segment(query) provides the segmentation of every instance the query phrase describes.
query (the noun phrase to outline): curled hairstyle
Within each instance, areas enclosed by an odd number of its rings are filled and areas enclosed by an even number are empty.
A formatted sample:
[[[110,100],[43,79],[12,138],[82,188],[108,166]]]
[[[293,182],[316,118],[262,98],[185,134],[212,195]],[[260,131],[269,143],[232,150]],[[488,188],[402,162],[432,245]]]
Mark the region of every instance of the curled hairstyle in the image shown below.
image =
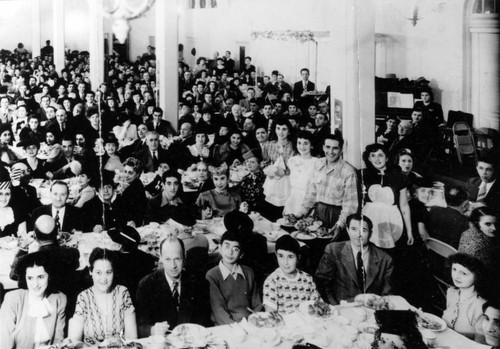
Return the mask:
[[[19,287],[23,289],[28,289],[27,285],[26,276],[27,268],[37,267],[43,267],[45,271],[48,275],[48,283],[47,288],[45,292],[45,296],[47,296],[58,291],[53,288],[52,275],[54,271],[54,267],[51,261],[46,253],[40,252],[36,252],[34,253],[30,253],[21,258],[17,266],[17,270],[19,277]]]
[[[370,169],[375,169],[369,160],[370,153],[374,153],[380,150],[382,150],[386,157],[387,157],[387,162],[389,158],[389,155],[387,149],[383,145],[378,143],[374,143],[374,144],[367,145],[364,152],[363,153],[362,157],[364,162],[365,162],[366,167]],[[389,162],[386,164],[389,165]]]
[[[481,217],[487,216],[491,216],[496,217],[496,213],[492,208],[485,206],[483,207],[479,207],[473,210],[470,215],[469,218],[470,223],[477,229],[480,230],[479,224]]]
[[[469,270],[474,276],[474,285],[476,290],[478,294],[482,296],[484,288],[484,279],[485,267],[483,263],[477,258],[471,255],[464,253],[457,253],[450,256],[448,260],[450,267],[454,264],[458,264]]]

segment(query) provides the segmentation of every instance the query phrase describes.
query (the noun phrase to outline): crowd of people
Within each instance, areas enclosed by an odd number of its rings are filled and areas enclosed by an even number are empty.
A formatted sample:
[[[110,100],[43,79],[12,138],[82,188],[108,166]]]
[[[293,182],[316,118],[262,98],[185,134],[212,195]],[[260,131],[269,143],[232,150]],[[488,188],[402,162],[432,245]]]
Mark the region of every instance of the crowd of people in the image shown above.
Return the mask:
[[[196,323],[206,326],[236,323],[260,307],[285,314],[294,311],[302,301],[321,299],[333,305],[362,293],[400,294],[419,307],[430,306],[433,282],[427,270],[425,240],[431,236],[459,250],[450,260],[450,284],[443,316],[449,327],[468,337],[500,348],[499,303],[497,289],[499,244],[495,227],[500,208],[499,164],[495,156],[480,156],[476,166],[478,176],[470,179],[466,187],[446,185],[444,190],[445,205],[429,207],[437,191],[431,177],[419,174],[432,150],[439,147],[439,128],[444,122],[442,106],[432,101],[432,90],[425,90],[413,109],[411,121],[389,117],[376,135],[377,143],[367,145],[363,155],[365,169],[356,169],[341,157],[344,143],[341,132],[330,127],[337,116],[331,112],[329,95],[317,94],[307,68],[301,69],[301,80],[291,85],[277,70],[261,78],[247,56],[241,69],[237,69],[229,51],[211,60],[200,57],[193,68],[179,61],[179,115],[164,115],[156,100],[162,88],[155,84],[154,47],[131,64],[115,54],[106,58],[107,78],[100,86],[89,86],[87,52],[67,51],[65,68],[57,72],[48,49],[41,57],[31,58],[21,43],[13,53],[2,50],[0,57],[0,236],[18,236],[19,247],[10,276],[19,282],[19,290],[7,292],[1,310],[0,348],[29,348],[42,344],[83,342],[94,345],[110,336],[123,334],[130,339],[164,333],[182,323]],[[252,211],[274,222],[282,218],[295,222],[311,215],[321,222],[329,239],[306,250],[288,233],[276,241],[276,255],[268,255],[265,237],[253,231]],[[58,234],[80,232],[105,232],[122,247],[118,253],[96,247],[84,265],[77,249],[58,245]],[[178,233],[159,244],[159,259],[138,249],[141,238],[136,229],[148,223],[164,223],[170,219],[180,226]],[[227,231],[221,236],[217,255],[209,255],[207,238],[191,234],[197,219],[207,220],[222,217]],[[50,204],[42,206],[31,179],[50,180]],[[70,192],[66,179],[77,177],[77,190]],[[233,181],[232,174],[243,169],[246,175]],[[178,118],[178,130],[166,119]]]

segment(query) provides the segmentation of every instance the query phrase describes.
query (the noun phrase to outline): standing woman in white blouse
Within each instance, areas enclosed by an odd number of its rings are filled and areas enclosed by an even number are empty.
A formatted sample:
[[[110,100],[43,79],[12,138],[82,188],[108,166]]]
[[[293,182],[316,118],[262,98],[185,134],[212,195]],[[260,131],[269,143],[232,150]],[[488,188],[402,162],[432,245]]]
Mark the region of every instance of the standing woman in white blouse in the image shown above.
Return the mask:
[[[292,214],[296,216],[300,215],[301,208],[304,201],[308,185],[312,177],[317,159],[311,155],[312,145],[312,134],[306,131],[302,131],[297,135],[296,147],[299,154],[290,158],[288,161],[288,166],[290,170],[290,183],[291,191],[284,208],[284,214]]]

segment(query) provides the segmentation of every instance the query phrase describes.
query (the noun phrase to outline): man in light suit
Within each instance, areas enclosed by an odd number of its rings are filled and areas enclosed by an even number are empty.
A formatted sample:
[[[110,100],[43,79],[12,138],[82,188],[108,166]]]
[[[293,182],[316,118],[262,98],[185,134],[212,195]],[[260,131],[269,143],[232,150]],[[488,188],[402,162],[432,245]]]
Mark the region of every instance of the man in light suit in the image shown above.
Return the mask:
[[[81,230],[82,226],[80,210],[73,206],[66,205],[69,193],[68,185],[62,181],[55,181],[50,187],[51,204],[42,206],[37,208],[33,211],[31,225],[28,230],[33,230],[34,223],[39,216],[46,215],[52,217],[55,221],[59,231],[67,232],[71,232],[74,230]]]
[[[379,295],[388,295],[391,291],[391,281],[393,270],[392,258],[386,253],[369,242],[372,231],[372,222],[366,217],[354,213],[347,218],[348,233],[350,240],[342,242],[333,242],[326,246],[324,254],[315,273],[315,277],[318,290],[324,300],[333,305],[339,304],[341,300],[351,300],[357,295],[363,293],[373,293]]]
[[[160,244],[160,259],[163,267],[144,277],[139,283],[137,291],[137,321],[139,337],[147,337],[151,335],[164,335],[168,329],[172,329],[179,324],[186,323],[195,323],[204,326],[208,325],[210,311],[209,306],[208,282],[197,273],[189,274],[183,269],[185,258],[185,250],[182,240],[175,237],[169,237]]]
[[[498,216],[500,213],[500,182],[497,182],[498,168],[498,161],[493,154],[486,154],[478,158],[476,169],[479,176],[469,179],[467,183],[467,189],[469,193],[469,200],[473,202],[483,203],[493,209]]]

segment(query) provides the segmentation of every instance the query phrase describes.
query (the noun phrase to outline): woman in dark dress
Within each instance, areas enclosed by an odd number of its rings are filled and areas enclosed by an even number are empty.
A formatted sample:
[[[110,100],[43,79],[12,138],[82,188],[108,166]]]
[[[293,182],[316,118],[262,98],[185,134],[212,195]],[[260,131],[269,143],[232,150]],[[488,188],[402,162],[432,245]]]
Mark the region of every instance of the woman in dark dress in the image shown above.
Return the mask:
[[[374,226],[371,240],[376,246],[386,249],[391,249],[395,247],[397,242],[401,237],[405,227],[407,235],[407,245],[413,244],[414,238],[411,223],[411,215],[407,197],[408,178],[398,169],[394,169],[390,168],[388,153],[384,146],[380,144],[371,144],[366,147],[362,156],[367,168],[362,171],[361,178],[363,185],[363,213],[372,220]]]
[[[26,153],[27,157],[21,160],[21,162],[25,163],[31,171],[31,178],[45,178],[47,170],[45,166],[45,160],[37,158],[38,153],[40,148],[40,144],[35,138],[31,138],[20,142],[22,146]]]

